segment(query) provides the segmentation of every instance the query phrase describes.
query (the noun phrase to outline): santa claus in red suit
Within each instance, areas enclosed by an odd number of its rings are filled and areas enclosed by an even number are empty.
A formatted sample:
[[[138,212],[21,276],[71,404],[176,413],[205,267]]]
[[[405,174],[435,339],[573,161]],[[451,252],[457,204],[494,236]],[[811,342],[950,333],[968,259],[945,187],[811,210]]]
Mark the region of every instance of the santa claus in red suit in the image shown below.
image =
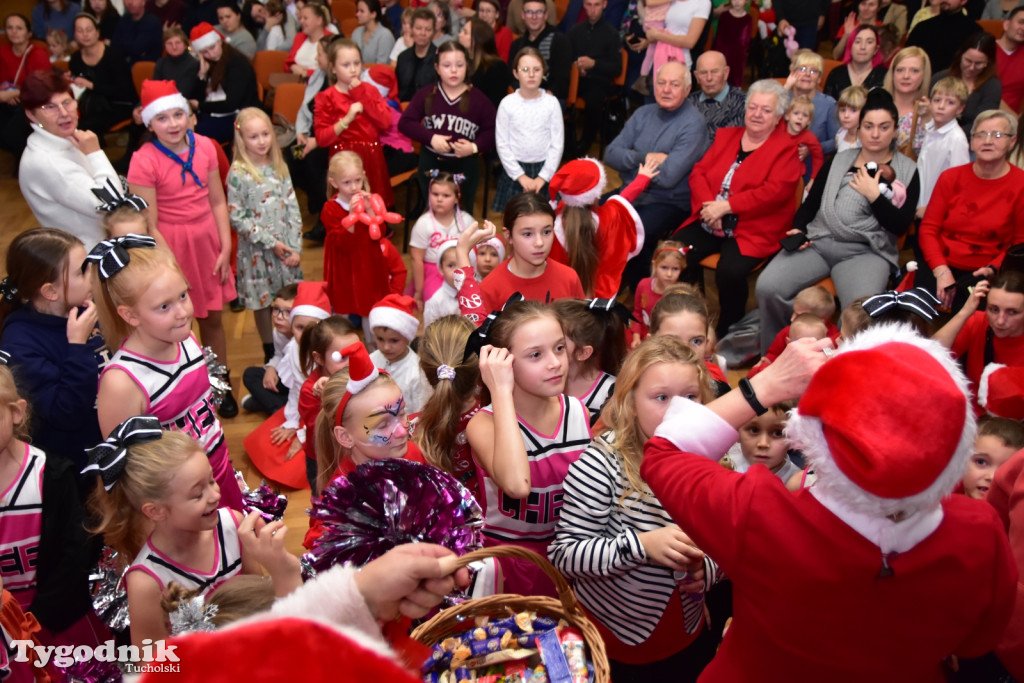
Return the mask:
[[[706,406],[675,397],[661,425],[646,446],[641,475],[680,527],[731,577],[734,588],[734,621],[701,681],[826,681],[830,682],[943,681],[943,660],[948,656],[977,657],[994,649],[1010,618],[1018,575],[1004,529],[990,505],[961,496],[947,496],[963,474],[977,432],[965,379],[946,349],[903,326],[870,327],[834,352],[829,340],[793,342],[776,362],[745,385]],[[737,429],[770,405],[800,396],[787,428],[790,441],[804,452],[818,476],[815,486],[792,494],[763,466],[753,466],[744,476],[722,468],[716,462],[737,439]]]

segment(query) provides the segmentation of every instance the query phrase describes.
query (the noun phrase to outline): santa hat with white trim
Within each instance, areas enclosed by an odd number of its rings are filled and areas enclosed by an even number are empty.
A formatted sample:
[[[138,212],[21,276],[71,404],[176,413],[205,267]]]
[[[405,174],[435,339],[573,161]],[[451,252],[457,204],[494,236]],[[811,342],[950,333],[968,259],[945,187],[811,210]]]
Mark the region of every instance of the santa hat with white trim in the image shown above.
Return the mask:
[[[201,22],[191,30],[189,38],[191,46],[195,52],[199,52],[215,45],[223,39],[222,35],[213,26],[207,22]]]
[[[560,193],[561,200],[565,205],[577,207],[588,207],[596,203],[602,194],[607,181],[604,166],[600,161],[589,157],[583,157],[569,162],[559,169],[551,179],[549,183],[549,191],[553,200],[557,200]]]
[[[504,242],[502,241],[500,237],[495,236],[476,245],[476,247],[468,254],[472,265],[476,268],[477,252],[481,246],[489,246],[495,249],[498,253],[499,263],[504,262],[506,257],[506,251]]]
[[[990,363],[984,368],[978,387],[978,403],[987,410],[989,414],[1018,421],[1024,421],[1024,367],[1009,367],[1002,364]]]
[[[947,349],[934,341],[921,337],[907,325],[881,325],[869,328],[846,342],[815,374],[787,425],[787,435],[795,447],[802,449],[818,476],[815,486],[858,513],[877,518],[934,509],[962,477],[973,446],[977,426],[969,400],[967,380]]]
[[[382,374],[389,374],[377,368],[370,357],[364,345],[360,342],[356,342],[341,350],[340,355],[349,359],[348,369],[349,376],[345,393],[339,402],[336,413],[335,424],[341,426],[346,406],[351,398],[365,389],[371,384]]]
[[[144,125],[148,127],[153,117],[163,112],[176,109],[181,109],[188,113],[190,109],[187,99],[178,91],[175,81],[167,80],[155,80],[147,79],[142,82],[141,93],[141,117]]]
[[[420,322],[415,315],[416,303],[412,297],[395,294],[389,294],[376,303],[371,310],[369,316],[370,328],[383,327],[388,328],[397,332],[410,342],[416,337]]]
[[[323,320],[331,315],[332,307],[328,295],[326,282],[300,282],[291,312],[290,319],[292,320],[299,315],[311,317],[319,320]]]

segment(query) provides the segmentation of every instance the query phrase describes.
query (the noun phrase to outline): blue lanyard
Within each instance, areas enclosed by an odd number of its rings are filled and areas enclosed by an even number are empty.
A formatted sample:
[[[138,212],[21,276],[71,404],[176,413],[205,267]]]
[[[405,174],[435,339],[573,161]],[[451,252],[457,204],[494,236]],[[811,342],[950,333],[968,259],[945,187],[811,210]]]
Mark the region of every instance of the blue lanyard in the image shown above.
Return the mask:
[[[165,146],[155,137],[152,142],[156,148],[173,161],[182,166],[181,176],[183,185],[186,183],[186,173],[190,174],[200,188],[205,187],[193,168],[193,162],[195,151],[195,140],[193,132],[187,129],[186,134],[189,151],[187,161],[182,161],[180,157]]]

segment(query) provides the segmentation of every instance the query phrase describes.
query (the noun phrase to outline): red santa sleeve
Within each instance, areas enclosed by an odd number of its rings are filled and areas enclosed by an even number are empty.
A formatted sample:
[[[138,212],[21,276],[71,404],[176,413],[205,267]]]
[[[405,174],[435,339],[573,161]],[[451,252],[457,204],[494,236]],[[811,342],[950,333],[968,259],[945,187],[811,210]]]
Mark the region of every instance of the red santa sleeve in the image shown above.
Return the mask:
[[[631,183],[621,190],[617,196],[623,198],[629,202],[633,202],[647,189],[651,182],[651,178],[642,174],[638,174]]]
[[[473,267],[469,266],[454,270],[453,282],[458,293],[458,300],[461,314],[476,325],[479,326],[489,313],[484,304],[483,294],[480,285],[475,279]]]
[[[316,458],[315,449],[315,423],[321,408],[321,399],[314,395],[313,387],[318,378],[323,375],[319,372],[314,371],[303,383],[300,392],[298,409],[300,425],[305,428],[304,450],[309,457]]]
[[[645,235],[643,223],[632,204],[620,195],[610,199],[598,209],[598,228],[596,238],[599,261],[595,276],[594,295],[601,298],[612,298],[617,296],[626,262],[642,250]]]
[[[645,446],[641,474],[672,519],[710,556],[729,574],[737,568],[753,495],[756,477],[750,477],[724,468],[717,463],[739,436],[737,431],[706,407],[677,396],[672,402],[662,423]]]
[[[824,157],[821,145],[816,136],[808,130],[802,131],[808,135],[802,135],[800,142],[807,145],[812,162],[811,169],[811,178],[816,178],[824,162]]]
[[[788,325],[778,333],[766,352],[765,357],[769,362],[773,361],[785,350],[786,344],[786,340],[789,334],[790,326]]]

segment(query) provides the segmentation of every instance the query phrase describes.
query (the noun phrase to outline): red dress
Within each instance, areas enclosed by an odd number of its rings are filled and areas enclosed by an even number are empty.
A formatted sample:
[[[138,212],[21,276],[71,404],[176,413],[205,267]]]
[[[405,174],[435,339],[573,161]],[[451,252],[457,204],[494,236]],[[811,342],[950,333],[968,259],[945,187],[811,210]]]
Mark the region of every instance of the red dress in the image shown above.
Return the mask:
[[[321,220],[326,230],[324,246],[324,276],[333,310],[338,314],[354,314],[367,317],[373,305],[390,292],[389,271],[379,242],[370,238],[367,226],[359,224],[346,228],[340,223],[348,214],[348,209],[336,195],[323,206]]]
[[[360,157],[372,192],[381,195],[387,206],[392,206],[394,202],[389,173],[379,135],[391,127],[391,110],[375,87],[367,83],[361,83],[346,93],[342,93],[335,87],[329,87],[315,96],[313,126],[318,146],[329,148],[329,157],[343,150],[352,151]],[[346,116],[352,105],[358,101],[364,109],[340,135],[335,134],[334,127],[338,120]]]
[[[996,510],[1008,534],[1011,547],[1019,569],[1024,567],[1024,503],[1024,475],[1024,450],[1021,450],[997,470],[992,486],[986,499]],[[1024,681],[1024,584],[1018,582],[1016,589],[1015,606],[1010,623],[1007,627],[1000,642],[995,651],[1001,662],[1015,679]]]

